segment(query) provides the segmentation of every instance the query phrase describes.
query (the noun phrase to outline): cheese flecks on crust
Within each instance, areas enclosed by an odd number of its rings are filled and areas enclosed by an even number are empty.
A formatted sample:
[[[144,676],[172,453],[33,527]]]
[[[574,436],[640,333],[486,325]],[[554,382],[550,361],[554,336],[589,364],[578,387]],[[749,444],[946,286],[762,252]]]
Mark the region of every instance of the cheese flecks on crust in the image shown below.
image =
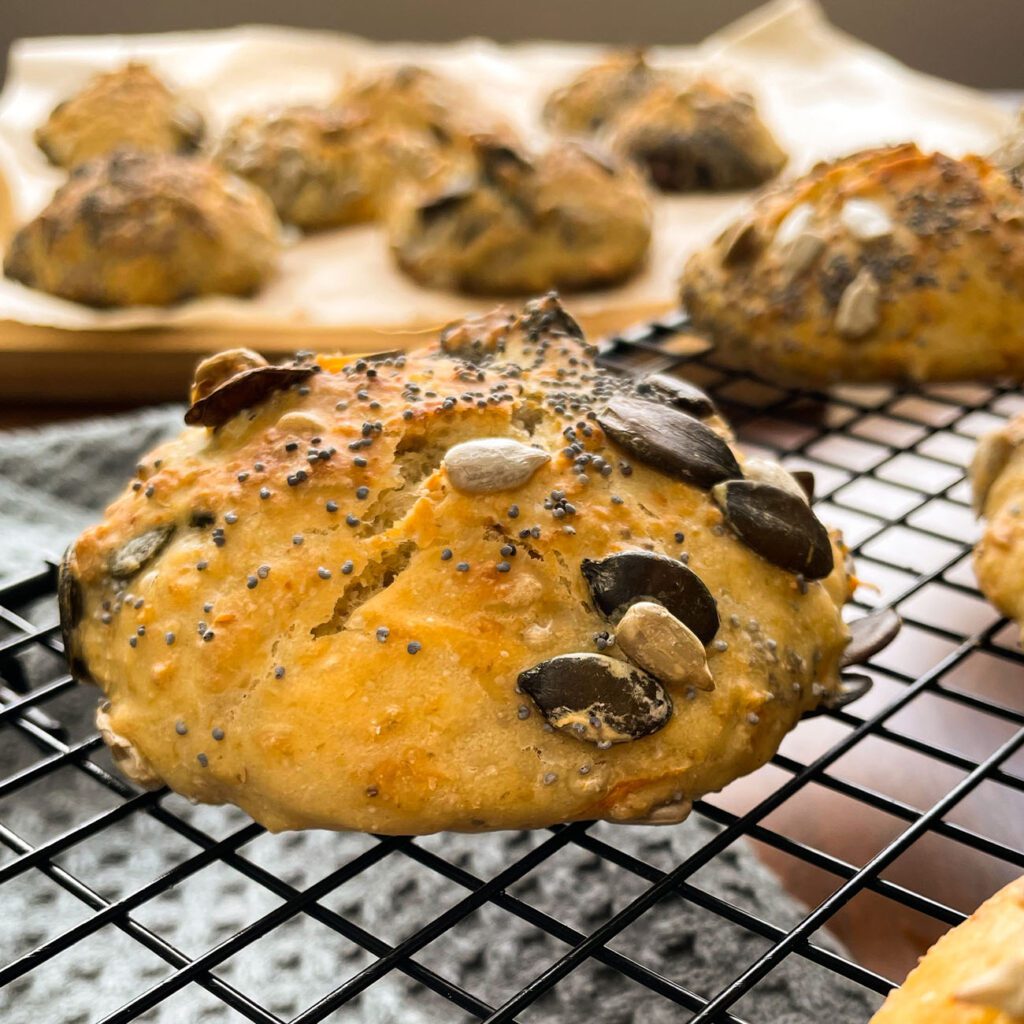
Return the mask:
[[[311,370],[285,386],[250,392],[212,372],[196,401],[210,403],[226,387],[232,403],[214,425],[193,427],[148,455],[102,521],[71,546],[62,574],[66,631],[77,674],[105,690],[107,734],[166,784],[195,800],[236,803],[270,828],[326,827],[400,834],[533,826],[594,817],[621,821],[682,816],[688,802],[765,763],[800,716],[841,691],[840,662],[849,635],[839,611],[849,592],[841,546],[831,575],[815,581],[765,559],[728,525],[710,493],[712,464],[743,474],[726,425],[692,388],[680,397],[698,416],[682,412],[671,387],[614,376],[598,367],[574,320],[549,296],[515,315],[501,313],[451,326],[429,349],[380,357],[302,356],[293,364]],[[497,439],[549,455],[503,489],[459,490],[446,463],[467,442]],[[644,635],[684,645],[690,668],[680,676],[637,644]],[[612,399],[633,402],[624,446],[602,431],[599,419]],[[668,408],[693,421],[653,447],[642,441]],[[666,609],[657,628],[634,628],[646,602]],[[682,448],[696,440],[700,474]],[[226,361],[238,376],[260,368]],[[621,619],[628,633],[621,647],[614,638]]]

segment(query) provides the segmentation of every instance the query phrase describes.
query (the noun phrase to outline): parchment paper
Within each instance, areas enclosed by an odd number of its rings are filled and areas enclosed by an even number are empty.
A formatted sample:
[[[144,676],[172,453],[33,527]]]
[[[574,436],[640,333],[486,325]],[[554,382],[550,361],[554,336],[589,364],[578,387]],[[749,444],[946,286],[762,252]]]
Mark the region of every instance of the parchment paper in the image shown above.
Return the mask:
[[[64,178],[33,145],[32,132],[53,107],[97,71],[142,58],[207,113],[212,133],[240,111],[289,102],[327,102],[347,72],[376,64],[409,60],[441,69],[462,80],[540,141],[537,112],[547,93],[602,53],[600,46],[539,43],[504,46],[478,39],[443,45],[373,43],[339,34],[250,25],[228,30],[152,35],[21,40],[12,49],[8,82],[0,98],[0,166],[9,192],[10,220],[17,224],[38,212]],[[911,71],[893,59],[834,29],[812,0],[780,0],[764,7],[693,48],[655,48],[653,63],[705,67],[756,94],[763,115],[791,156],[788,174],[801,172],[817,159],[838,156],[865,146],[908,140],[955,155],[990,150],[1009,124],[1009,115],[980,93]],[[255,299],[204,298],[167,310],[143,308],[98,312],[0,279],[0,320],[71,330],[122,330],[132,328],[324,329],[325,335],[426,328],[495,303],[418,287],[393,268],[381,228],[370,224],[291,239],[277,278]],[[571,297],[571,309],[585,319],[624,324],[674,306],[676,279],[686,255],[710,239],[749,196],[735,194],[659,197],[655,210],[656,227],[648,270],[624,287]],[[0,228],[4,204],[0,186]]]

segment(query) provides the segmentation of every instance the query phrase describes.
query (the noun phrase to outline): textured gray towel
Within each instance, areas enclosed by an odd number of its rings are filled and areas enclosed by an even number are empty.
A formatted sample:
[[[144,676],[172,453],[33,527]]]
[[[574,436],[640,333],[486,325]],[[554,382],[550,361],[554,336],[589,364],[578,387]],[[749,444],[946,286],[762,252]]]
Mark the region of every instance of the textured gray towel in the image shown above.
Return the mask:
[[[122,417],[0,435],[0,577],[30,570],[61,549],[127,479],[139,454],[180,428],[180,408],[160,408]],[[167,963],[109,925],[0,991],[0,1019],[6,1024],[89,1024],[172,973]],[[298,914],[218,967],[215,974],[283,1019],[289,1019],[372,961],[373,957],[309,916]],[[612,948],[702,995],[714,995],[768,947],[766,940],[673,896],[645,915],[612,944]],[[505,910],[488,904],[418,953],[419,962],[496,1006],[569,948]],[[188,955],[198,955],[279,904],[277,897],[224,863],[216,862],[134,911],[133,918]],[[394,945],[465,896],[467,891],[396,851],[322,899],[321,903]],[[200,851],[195,846],[141,811],[71,848],[57,863],[107,899],[119,899]],[[647,887],[640,878],[570,844],[513,886],[509,893],[584,933],[593,930]],[[757,1024],[863,1024],[880,1000],[799,957],[790,959],[736,1006],[735,1013]],[[590,960],[522,1016],[523,1020],[564,1024],[656,1024],[686,1020],[687,1012],[604,966]],[[73,768],[65,768],[0,802],[0,821],[34,846],[119,803],[119,799]],[[88,907],[33,869],[0,887],[0,962],[8,963],[92,915]],[[368,836],[313,832],[260,837],[241,849],[241,854],[301,890],[378,843]],[[792,926],[802,914],[743,844],[728,849],[694,877],[697,886],[779,927]],[[395,971],[328,1018],[331,1022],[418,1024],[468,1020],[450,1003]],[[549,836],[550,832],[428,836],[418,844],[482,879],[488,879]],[[658,829],[597,826],[589,833],[666,871],[711,839],[717,828],[695,815],[683,825]],[[212,1024],[245,1019],[198,986],[190,984],[140,1019],[171,1024]],[[173,795],[162,806],[217,837],[231,834],[248,821],[237,809],[193,806]],[[76,739],[89,734],[96,692],[82,687],[47,709],[67,723]],[[39,752],[11,728],[0,730],[0,779],[38,759]],[[28,673],[52,671],[25,657]],[[50,605],[36,613],[52,622]]]

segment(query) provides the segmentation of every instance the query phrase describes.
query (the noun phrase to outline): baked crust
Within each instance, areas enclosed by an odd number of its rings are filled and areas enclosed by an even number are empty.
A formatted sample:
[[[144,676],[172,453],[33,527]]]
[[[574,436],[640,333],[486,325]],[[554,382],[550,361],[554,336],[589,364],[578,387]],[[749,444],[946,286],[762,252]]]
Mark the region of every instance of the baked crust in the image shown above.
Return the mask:
[[[823,385],[840,381],[952,380],[1024,373],[1024,197],[998,169],[976,155],[957,160],[907,144],[862,152],[818,167],[800,179],[765,190],[746,214],[709,247],[691,257],[682,275],[681,298],[697,330],[709,332],[725,362],[784,383]]]
[[[79,167],[40,214],[16,233],[4,257],[4,273],[17,281],[67,299],[99,307],[141,304],[166,305],[201,295],[216,293],[247,295],[256,291],[273,272],[279,251],[278,223],[270,202],[262,191],[209,163],[192,158],[122,151]]]
[[[500,295],[529,295],[555,288],[569,291],[617,284],[643,267],[650,240],[651,208],[643,180],[627,166],[611,162],[582,143],[562,142],[533,159],[501,141],[475,136],[472,174],[447,175],[426,184],[412,184],[396,193],[388,222],[390,245],[398,265],[419,283],[470,293]]]
[[[576,324],[549,296],[516,317],[500,314],[447,327],[440,346],[378,359],[321,355],[292,386],[269,371],[259,394],[251,389],[261,371],[252,354],[217,361],[249,383],[223,385],[236,398],[236,415],[219,403],[211,429],[189,429],[142,460],[138,477],[69,551],[62,577],[62,620],[74,672],[105,690],[104,729],[118,744],[121,761],[199,801],[237,803],[270,829],[316,827],[400,834],[541,826],[575,819],[682,820],[692,800],[763,764],[802,714],[837,695],[839,661],[849,635],[838,610],[850,590],[840,549],[827,579],[804,580],[767,562],[730,531],[709,491],[655,468],[609,440],[592,416],[610,396],[631,394],[635,383],[598,370]],[[657,563],[685,575],[721,621],[705,655],[713,689],[666,683],[671,715],[662,696],[645,736],[608,746],[547,725],[527,671],[565,654],[604,655],[626,672],[630,667],[618,645],[608,645],[616,623],[596,605],[582,563],[624,552],[671,556]],[[535,457],[508,490],[483,489],[452,447],[479,437],[513,439]],[[724,452],[725,425],[713,415],[701,429]],[[200,394],[206,393],[218,365],[207,365]]]
[[[749,189],[774,177],[786,163],[786,155],[758,115],[752,97],[704,77],[694,77],[650,66],[641,50],[613,52],[601,62],[584,70],[573,80],[550,95],[543,109],[544,120],[553,130],[572,135],[592,135],[611,150],[640,166],[659,189],[670,191]]]
[[[892,991],[881,1008],[871,1020],[871,1024],[1017,1024],[1024,1019],[1024,879],[1018,879],[995,894],[964,922],[944,935],[925,955],[900,988]]]
[[[426,176],[435,170],[440,158],[436,146],[425,143],[413,134],[400,135],[377,128],[368,119],[343,109],[300,106],[244,115],[228,128],[218,150],[217,159],[223,166],[263,189],[270,197],[281,220],[310,231],[374,219],[379,216],[392,181],[400,174],[416,177]]]
[[[202,115],[173,92],[145,64],[133,62],[115,70],[94,76],[79,93],[58,105],[34,134],[35,142],[53,164],[70,169],[86,161],[106,156],[118,149],[126,148],[157,154],[191,153],[202,143],[205,127]]]
[[[975,510],[986,519],[984,531],[974,550],[974,566],[980,589],[1001,612],[1019,623],[1024,622],[1024,588],[1020,585],[1024,576],[1024,416],[1017,417],[981,439],[972,462],[970,473],[974,494]]]
[[[702,190],[721,191],[753,188],[775,177],[787,162],[787,156],[760,118],[750,94],[734,92],[713,81],[703,78],[690,82],[662,82],[624,110],[607,131],[606,142],[612,151],[642,167],[659,190],[674,192]]]

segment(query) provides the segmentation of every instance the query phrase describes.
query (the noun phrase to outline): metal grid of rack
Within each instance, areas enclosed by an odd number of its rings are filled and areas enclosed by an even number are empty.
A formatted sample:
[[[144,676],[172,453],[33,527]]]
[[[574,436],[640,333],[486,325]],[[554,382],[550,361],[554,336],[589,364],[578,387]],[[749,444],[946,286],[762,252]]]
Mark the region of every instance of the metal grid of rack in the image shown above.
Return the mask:
[[[60,704],[76,687],[61,667],[52,567],[0,588],[0,749],[14,737],[29,750],[0,781],[0,907],[6,886],[39,872],[85,908],[33,947],[6,950],[0,960],[0,1000],[53,959],[113,927],[163,961],[166,969],[152,985],[141,978],[127,1003],[102,1017],[104,1024],[136,1020],[187,986],[197,985],[241,1018],[266,1024],[322,1021],[394,972],[447,1001],[453,1020],[528,1021],[531,1007],[583,965],[598,963],[680,1007],[678,1019],[700,1022],[744,1020],[737,1004],[790,958],[808,962],[872,993],[886,993],[893,981],[821,939],[822,930],[864,895],[931,923],[931,934],[963,920],[965,907],[948,905],[898,868],[904,855],[921,844],[939,843],[952,869],[966,871],[973,857],[986,860],[989,879],[1024,872],[1023,844],[1001,826],[1024,808],[1024,669],[1014,629],[980,599],[970,571],[970,546],[976,532],[963,470],[975,437],[1024,407],[1013,388],[971,384],[910,391],[881,387],[836,389],[828,395],[784,390],[716,365],[712,354],[686,354],[684,318],[675,316],[610,341],[601,352],[604,364],[628,372],[677,371],[710,391],[747,448],[816,472],[819,516],[844,529],[862,577],[875,586],[860,589],[851,614],[890,604],[899,607],[906,624],[901,639],[866,666],[876,685],[864,700],[800,726],[770,764],[770,785],[744,804],[725,794],[698,803],[693,814],[716,824],[717,831],[687,858],[665,869],[609,843],[587,822],[552,828],[491,877],[481,878],[414,839],[380,837],[311,885],[298,885],[246,852],[264,830],[247,819],[210,832],[179,811],[167,792],[140,793],[113,770],[91,725],[69,721]],[[306,915],[362,949],[362,967],[295,1014],[281,1013],[224,978],[216,968],[299,915]],[[763,939],[763,952],[718,991],[703,991],[651,969],[614,943],[626,929],[643,923],[670,894]],[[498,907],[558,943],[548,966],[498,1004],[469,991],[426,964],[419,953],[486,904]],[[272,908],[198,953],[177,948],[144,919],[147,904],[212,864],[222,864],[275,897]],[[368,876],[388,857],[410,858],[456,887],[461,896],[400,941],[391,943],[331,906],[328,896],[353,879]],[[812,908],[795,925],[767,920],[701,886],[700,871],[744,837],[822,880]],[[510,889],[570,846],[607,860],[642,883],[635,897],[589,932],[557,918]],[[66,855],[133,816],[147,816],[192,844],[151,880],[128,893],[108,896],[74,873]],[[29,840],[4,822],[4,808],[33,798],[33,789],[68,771],[86,775],[111,796],[108,808],[54,835]],[[857,857],[807,838],[800,829],[799,801],[812,790],[829,792],[853,814],[881,816],[891,824],[883,842]],[[912,802],[862,770],[883,745],[909,773],[926,780]],[[51,666],[28,682],[22,667],[26,655]],[[43,624],[23,610],[43,600],[54,606]],[[790,740],[815,727],[816,746]],[[378,871],[372,884],[388,884]]]

